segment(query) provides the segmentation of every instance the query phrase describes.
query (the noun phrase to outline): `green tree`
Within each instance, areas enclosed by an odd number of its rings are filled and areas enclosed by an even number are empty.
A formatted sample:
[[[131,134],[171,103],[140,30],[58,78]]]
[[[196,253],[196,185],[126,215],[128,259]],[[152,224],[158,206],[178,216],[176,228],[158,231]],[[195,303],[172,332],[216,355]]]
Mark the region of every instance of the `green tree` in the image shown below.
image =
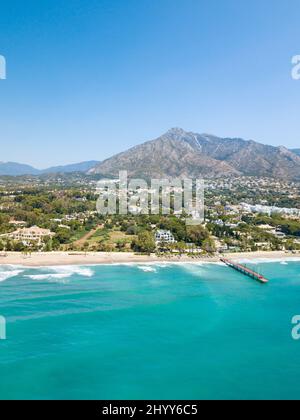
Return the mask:
[[[48,240],[46,240],[45,247],[45,251],[47,252],[51,252],[53,249],[53,243],[52,238],[48,238]]]
[[[209,238],[209,233],[207,229],[203,226],[202,225],[199,225],[195,226],[191,226],[187,228],[187,236],[190,242],[194,243],[200,246],[201,246],[204,241]]]
[[[133,247],[134,251],[138,252],[147,253],[149,254],[155,251],[156,247],[156,245],[154,239],[153,234],[147,231],[144,231],[139,234],[137,240],[133,241]]]
[[[184,253],[186,249],[186,245],[185,242],[178,242],[176,246],[176,247],[178,250],[180,254]]]
[[[71,237],[71,231],[65,228],[59,228],[56,233],[55,239],[56,238],[59,242],[60,244],[64,244],[68,242],[69,241]]]
[[[209,253],[214,253],[216,250],[215,244],[212,238],[208,238],[203,241],[202,246],[205,251]]]
[[[124,250],[126,246],[126,240],[123,240],[121,239],[116,242],[116,247],[118,250],[119,251]]]

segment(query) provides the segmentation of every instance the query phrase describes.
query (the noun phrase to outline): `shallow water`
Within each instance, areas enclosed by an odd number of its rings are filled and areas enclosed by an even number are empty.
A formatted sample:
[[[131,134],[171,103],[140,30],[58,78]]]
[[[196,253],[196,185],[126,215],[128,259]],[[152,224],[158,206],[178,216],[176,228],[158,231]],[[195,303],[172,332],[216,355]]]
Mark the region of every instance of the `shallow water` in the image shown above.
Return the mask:
[[[277,262],[259,264],[263,274],[270,279],[269,285],[262,285],[224,266],[211,264],[154,265],[74,266],[32,269],[8,266],[0,266],[0,314],[7,318],[7,340],[0,342],[0,399],[176,399],[277,399],[300,398],[300,342],[291,339],[292,317],[300,312],[300,262],[289,261],[284,264]]]

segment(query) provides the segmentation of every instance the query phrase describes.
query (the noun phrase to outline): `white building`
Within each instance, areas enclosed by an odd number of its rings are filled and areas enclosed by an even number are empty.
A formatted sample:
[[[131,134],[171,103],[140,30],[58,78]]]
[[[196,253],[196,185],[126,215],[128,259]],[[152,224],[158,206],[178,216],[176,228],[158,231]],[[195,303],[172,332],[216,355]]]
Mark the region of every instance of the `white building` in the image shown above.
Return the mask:
[[[158,230],[155,234],[155,239],[156,243],[162,243],[160,242],[169,243],[174,243],[176,242],[174,237],[172,233],[170,231],[166,230]]]
[[[19,226],[26,226],[27,222],[23,221],[10,220],[9,223],[10,225]]]
[[[300,217],[300,209],[294,208],[282,208],[274,206],[257,205],[253,205],[246,203],[241,203],[240,205],[242,209],[243,210],[247,212],[254,213],[259,213],[266,214],[269,216],[276,214]]]
[[[51,237],[55,235],[56,234],[52,232],[48,229],[43,229],[36,226],[32,226],[34,227],[26,228],[20,228],[13,232],[8,234],[2,235],[10,238],[14,240],[22,242],[26,244],[29,242],[36,242],[41,245],[43,238],[47,237]]]

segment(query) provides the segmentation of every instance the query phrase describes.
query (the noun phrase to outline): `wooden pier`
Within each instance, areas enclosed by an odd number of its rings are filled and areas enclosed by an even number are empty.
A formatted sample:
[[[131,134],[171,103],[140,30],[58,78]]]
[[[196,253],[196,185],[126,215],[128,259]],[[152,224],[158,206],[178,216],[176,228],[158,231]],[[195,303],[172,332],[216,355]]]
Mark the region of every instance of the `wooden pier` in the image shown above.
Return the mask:
[[[248,268],[241,264],[239,264],[225,258],[221,258],[220,260],[228,266],[241,273],[258,281],[261,283],[265,284],[269,282],[268,281],[265,277],[254,271]]]

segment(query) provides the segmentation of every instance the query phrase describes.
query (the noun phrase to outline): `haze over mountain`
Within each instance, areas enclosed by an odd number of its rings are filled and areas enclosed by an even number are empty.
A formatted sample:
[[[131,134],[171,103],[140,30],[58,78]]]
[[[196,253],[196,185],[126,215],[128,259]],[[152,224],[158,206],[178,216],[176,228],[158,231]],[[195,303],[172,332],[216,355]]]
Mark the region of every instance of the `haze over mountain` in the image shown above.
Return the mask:
[[[97,161],[87,161],[85,162],[84,162],[72,164],[60,166],[52,167],[39,171],[42,173],[63,173],[82,172],[88,172],[91,168],[95,168],[94,167],[101,162]]]
[[[185,176],[194,177],[203,177],[207,178],[234,175],[262,176],[279,178],[300,180],[300,156],[284,147],[277,147],[261,144],[251,140],[247,141],[239,138],[220,138],[212,135],[187,132],[179,128],[173,128],[157,139],[142,144],[117,155],[100,163],[88,172],[92,174],[101,174],[105,176],[117,176],[120,170],[127,170],[130,177],[181,177]]]
[[[86,161],[88,162],[83,162],[75,164],[53,167],[41,170],[40,170],[28,165],[12,162],[0,162],[0,175],[5,176],[35,175],[59,173],[64,174],[64,173],[81,172],[88,172],[92,168],[100,162],[97,161]]]
[[[244,140],[240,138],[222,138],[207,134],[199,134],[185,131],[179,128],[173,128],[155,140],[149,141],[118,154],[102,162],[91,161],[39,170],[30,166],[11,162],[5,163],[0,163],[0,175],[37,175],[44,174],[82,172],[92,175],[97,174],[107,177],[118,177],[119,170],[127,170],[130,177],[140,178],[185,177],[201,177],[208,178],[245,175],[300,180],[300,149],[290,150],[282,146],[276,147],[259,143],[252,140]]]
[[[31,166],[24,164],[17,163],[13,162],[0,162],[0,175],[14,176],[29,175],[38,175],[39,171]]]

